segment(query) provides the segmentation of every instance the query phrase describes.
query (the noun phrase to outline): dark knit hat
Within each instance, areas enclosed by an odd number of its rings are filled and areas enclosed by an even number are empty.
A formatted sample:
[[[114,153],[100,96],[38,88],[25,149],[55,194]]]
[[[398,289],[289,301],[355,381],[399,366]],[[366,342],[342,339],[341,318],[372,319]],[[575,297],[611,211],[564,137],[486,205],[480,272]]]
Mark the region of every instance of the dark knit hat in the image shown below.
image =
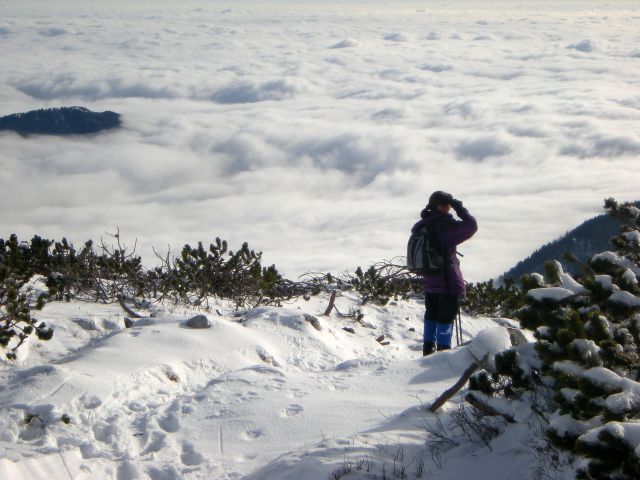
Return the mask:
[[[448,205],[453,199],[452,194],[442,191],[435,191],[430,195],[428,203],[427,208],[434,209],[442,205]]]

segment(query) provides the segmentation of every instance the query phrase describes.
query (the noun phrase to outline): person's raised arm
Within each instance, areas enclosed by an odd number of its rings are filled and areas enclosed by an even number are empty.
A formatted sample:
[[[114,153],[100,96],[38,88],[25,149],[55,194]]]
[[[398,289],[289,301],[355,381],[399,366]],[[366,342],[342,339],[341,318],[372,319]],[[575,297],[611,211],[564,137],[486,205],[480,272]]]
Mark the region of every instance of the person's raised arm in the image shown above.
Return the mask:
[[[461,201],[457,199],[453,199],[450,203],[451,206],[455,211],[460,220],[451,225],[449,233],[453,242],[457,245],[469,239],[477,232],[478,228],[476,220],[463,205]]]

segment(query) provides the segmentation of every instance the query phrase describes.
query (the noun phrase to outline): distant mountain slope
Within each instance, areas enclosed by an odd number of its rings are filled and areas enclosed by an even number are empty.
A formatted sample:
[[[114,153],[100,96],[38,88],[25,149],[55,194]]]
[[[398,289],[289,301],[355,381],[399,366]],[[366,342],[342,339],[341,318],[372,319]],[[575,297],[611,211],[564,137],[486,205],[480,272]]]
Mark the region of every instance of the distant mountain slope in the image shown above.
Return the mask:
[[[568,272],[575,273],[577,269],[575,265],[563,259],[563,255],[567,252],[571,252],[583,263],[595,253],[612,248],[609,239],[619,231],[620,221],[608,215],[600,215],[586,221],[563,236],[541,247],[528,257],[520,262],[503,274],[503,278],[511,278],[518,281],[522,275],[537,272],[543,273],[543,264],[549,260],[558,260]]]
[[[111,111],[99,112],[94,112],[82,107],[61,107],[55,108],[42,109],[0,117],[0,130],[12,130],[21,134],[42,134],[55,135],[88,134],[107,129],[119,127],[121,123],[119,114]]]

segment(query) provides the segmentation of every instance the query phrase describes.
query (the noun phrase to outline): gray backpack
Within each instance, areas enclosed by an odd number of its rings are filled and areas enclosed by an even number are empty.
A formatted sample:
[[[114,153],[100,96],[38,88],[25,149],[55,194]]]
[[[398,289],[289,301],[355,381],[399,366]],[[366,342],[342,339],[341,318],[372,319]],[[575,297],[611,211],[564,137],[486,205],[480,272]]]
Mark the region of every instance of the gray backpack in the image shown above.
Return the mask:
[[[412,232],[407,247],[407,268],[412,273],[422,275],[431,275],[442,271],[445,265],[445,259],[441,252],[433,224],[429,222]]]

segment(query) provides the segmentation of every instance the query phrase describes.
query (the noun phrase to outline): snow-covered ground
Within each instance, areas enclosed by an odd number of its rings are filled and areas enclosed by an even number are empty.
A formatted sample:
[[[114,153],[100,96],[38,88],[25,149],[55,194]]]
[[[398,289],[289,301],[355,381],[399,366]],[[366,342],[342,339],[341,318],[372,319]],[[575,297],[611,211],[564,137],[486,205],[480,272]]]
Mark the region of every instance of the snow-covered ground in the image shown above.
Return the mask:
[[[428,478],[451,479],[475,472],[488,475],[479,478],[512,478],[529,473],[532,458],[520,442],[504,441],[471,459],[447,461],[438,469],[426,452],[424,422],[434,418],[424,407],[455,381],[474,358],[466,347],[421,358],[422,303],[412,300],[384,307],[364,306],[364,326],[347,318],[319,316],[327,304],[327,297],[321,296],[282,307],[265,307],[238,313],[222,304],[210,318],[209,329],[187,329],[183,320],[198,312],[182,310],[165,311],[137,320],[131,329],[123,329],[123,314],[118,306],[75,302],[49,304],[37,315],[56,328],[53,340],[28,344],[28,355],[18,366],[5,366],[0,373],[0,478],[97,479],[236,479],[322,479],[355,459],[374,463],[402,448],[408,469],[416,468],[418,455],[423,455]],[[484,318],[462,318],[465,341],[500,321]],[[338,309],[346,312],[356,301],[348,293],[338,299]],[[317,315],[319,330],[305,318],[306,314]],[[390,345],[381,345],[376,339],[382,334]],[[514,461],[497,464],[495,459],[507,457]],[[346,332],[343,327],[352,327],[356,333]]]

